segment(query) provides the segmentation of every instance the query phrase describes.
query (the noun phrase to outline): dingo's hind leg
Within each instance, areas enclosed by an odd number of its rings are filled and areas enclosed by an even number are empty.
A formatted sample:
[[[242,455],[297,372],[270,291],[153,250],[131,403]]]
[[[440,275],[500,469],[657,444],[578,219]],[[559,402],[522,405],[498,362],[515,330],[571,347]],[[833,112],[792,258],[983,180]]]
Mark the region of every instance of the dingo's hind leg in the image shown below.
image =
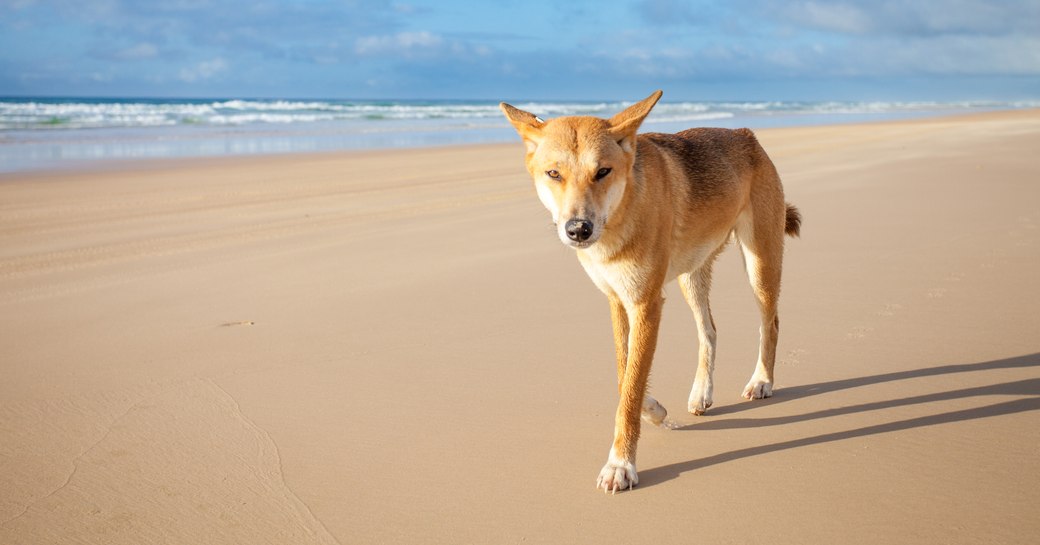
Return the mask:
[[[771,398],[773,389],[775,356],[779,330],[778,307],[782,265],[784,228],[786,207],[781,205],[779,214],[772,214],[770,210],[747,211],[736,226],[736,234],[741,248],[748,279],[758,303],[761,317],[759,354],[754,373],[743,391],[742,396],[749,399]],[[782,197],[779,202],[783,204]]]
[[[709,299],[713,263],[721,248],[695,271],[678,276],[678,282],[685,299],[693,312],[698,330],[699,347],[698,364],[688,403],[688,411],[696,415],[703,415],[713,403],[713,377],[716,343],[716,331],[710,308]]]

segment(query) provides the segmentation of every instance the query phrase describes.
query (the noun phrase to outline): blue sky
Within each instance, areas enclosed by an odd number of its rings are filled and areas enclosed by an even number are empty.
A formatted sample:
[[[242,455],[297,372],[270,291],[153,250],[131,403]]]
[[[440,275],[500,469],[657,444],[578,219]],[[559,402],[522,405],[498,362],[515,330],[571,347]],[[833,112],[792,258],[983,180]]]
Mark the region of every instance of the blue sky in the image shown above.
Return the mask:
[[[838,1],[698,0],[554,1],[303,0],[295,2],[262,0],[0,0],[0,95],[207,97],[552,99],[638,99],[661,87],[669,100],[935,100],[1040,98],[1040,0],[844,0]]]

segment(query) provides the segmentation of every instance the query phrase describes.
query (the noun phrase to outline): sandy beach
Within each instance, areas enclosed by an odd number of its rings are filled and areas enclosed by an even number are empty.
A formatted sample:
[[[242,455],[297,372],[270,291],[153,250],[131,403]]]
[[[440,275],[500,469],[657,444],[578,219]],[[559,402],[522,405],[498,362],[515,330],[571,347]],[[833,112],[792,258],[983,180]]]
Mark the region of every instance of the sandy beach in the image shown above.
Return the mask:
[[[677,429],[644,428],[639,448],[640,486],[612,497],[593,486],[609,449],[617,394],[608,306],[568,249],[560,244],[522,166],[522,143],[388,151],[118,163],[90,170],[0,175],[0,544],[619,543],[1036,543],[1040,532],[1040,158],[1040,110],[1024,110],[902,122],[757,130],[804,219],[802,238],[787,242],[775,398],[751,403],[739,398],[757,355],[758,317],[736,250],[729,249],[716,266],[712,305],[719,334],[714,408],[703,418],[685,412],[697,351],[694,318],[671,283],[650,386]]]

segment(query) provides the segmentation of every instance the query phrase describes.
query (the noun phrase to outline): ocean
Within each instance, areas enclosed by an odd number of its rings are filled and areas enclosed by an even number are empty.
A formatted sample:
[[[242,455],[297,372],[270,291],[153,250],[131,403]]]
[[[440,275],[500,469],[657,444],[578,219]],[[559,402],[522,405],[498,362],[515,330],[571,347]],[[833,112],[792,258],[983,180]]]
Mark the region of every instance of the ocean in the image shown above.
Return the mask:
[[[0,98],[0,172],[79,168],[101,161],[180,157],[196,157],[414,147],[515,141],[517,137],[500,112],[496,101],[427,101],[246,99],[28,98]],[[760,128],[889,120],[993,110],[1040,107],[1039,100],[1011,102],[989,101],[942,102],[728,102],[706,101],[661,102],[643,124],[642,132],[672,132],[695,126]],[[594,115],[608,118],[631,102],[517,101],[514,105],[546,118],[568,115]]]

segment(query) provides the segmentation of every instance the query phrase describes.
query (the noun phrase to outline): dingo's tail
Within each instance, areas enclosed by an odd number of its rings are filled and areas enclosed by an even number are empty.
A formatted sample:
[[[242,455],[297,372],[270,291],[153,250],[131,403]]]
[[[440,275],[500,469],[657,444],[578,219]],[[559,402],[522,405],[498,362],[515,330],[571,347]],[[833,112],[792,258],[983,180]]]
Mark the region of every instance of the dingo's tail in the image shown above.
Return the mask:
[[[800,230],[802,218],[800,213],[796,207],[786,202],[786,214],[785,233],[793,237],[797,237],[800,236]]]

